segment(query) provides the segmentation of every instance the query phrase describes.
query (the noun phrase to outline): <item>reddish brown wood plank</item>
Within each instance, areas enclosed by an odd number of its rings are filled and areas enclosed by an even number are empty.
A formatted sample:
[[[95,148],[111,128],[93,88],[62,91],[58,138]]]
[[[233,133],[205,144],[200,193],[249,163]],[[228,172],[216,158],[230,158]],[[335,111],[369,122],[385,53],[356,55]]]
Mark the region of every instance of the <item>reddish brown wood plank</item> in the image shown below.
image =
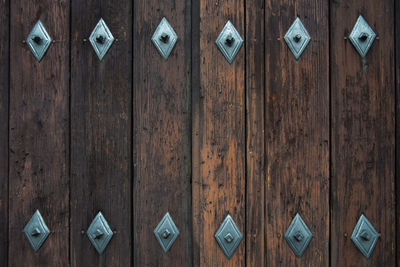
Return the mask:
[[[390,0],[381,1],[367,0],[348,1],[339,0],[331,2],[331,49],[332,139],[332,214],[331,266],[395,266],[395,213],[394,206],[395,126],[394,44],[393,13],[394,2]],[[350,239],[355,224],[363,212],[380,234],[380,237],[370,259],[366,259],[358,250]],[[373,44],[365,59],[361,58],[347,38],[361,13],[379,37]]]
[[[133,31],[134,41],[134,132],[133,141],[135,174],[134,181],[134,266],[191,266],[192,259],[191,236],[191,220],[190,173],[191,169],[190,150],[190,104],[191,32],[190,1],[186,0],[167,1],[149,0],[134,1],[134,27]],[[163,17],[167,19],[178,36],[178,41],[167,60],[163,59],[151,41],[152,35]],[[164,252],[154,236],[153,231],[166,212],[169,212],[179,230],[180,234],[168,252]]]
[[[0,34],[3,38],[0,39],[0,62],[2,63],[0,66],[0,122],[2,126],[0,129],[0,204],[0,266],[7,266],[8,260],[8,149],[9,151],[8,142],[8,116],[9,80],[9,1],[0,1]]]
[[[265,235],[264,210],[265,201],[264,196],[265,159],[264,142],[264,79],[265,72],[264,37],[264,0],[246,0],[246,7],[246,93],[246,177],[247,175],[246,220],[247,229],[246,238],[246,262],[247,266],[265,266],[265,252],[264,239]]]
[[[71,266],[130,266],[132,257],[131,191],[132,171],[131,167],[132,153],[131,148],[132,116],[132,7],[130,2],[119,0],[96,0],[84,1],[72,0],[72,10],[71,77]],[[100,257],[86,235],[86,231],[93,219],[100,210],[103,214],[115,234],[103,253]],[[101,62],[92,47],[87,40],[100,18],[103,18],[116,40]]]
[[[265,126],[266,158],[266,219],[266,262],[268,266],[329,266],[329,80],[328,1],[310,0],[292,1],[266,0],[266,60]],[[283,237],[296,213],[301,215],[314,236],[302,257],[296,257]],[[296,17],[300,18],[311,37],[311,41],[297,62],[283,38]]]
[[[69,213],[68,162],[69,155],[68,140],[68,129],[69,115],[68,111],[69,79],[69,1],[64,0],[58,1],[45,0],[41,1],[27,0],[25,1],[10,1],[11,9],[10,80],[10,126],[9,138],[10,142],[9,185],[10,192],[9,197],[10,208],[9,215],[10,224],[9,233],[9,266],[68,266],[69,247],[68,242]],[[54,41],[40,63],[38,63],[23,40],[25,40],[38,19],[42,21]],[[35,253],[28,242],[23,232],[24,227],[36,210],[39,209],[51,233],[39,251]]]
[[[228,63],[215,44],[216,39],[228,20],[232,22],[245,41],[244,1],[200,1],[199,48],[200,65],[198,70],[199,80],[194,89],[193,107],[193,216],[195,252],[194,266],[244,266],[246,261],[245,256],[246,231],[245,233],[245,207],[246,203],[245,172],[246,145],[245,132],[245,48],[242,47],[232,64]],[[230,214],[245,237],[229,261],[213,237],[215,233],[227,215]]]

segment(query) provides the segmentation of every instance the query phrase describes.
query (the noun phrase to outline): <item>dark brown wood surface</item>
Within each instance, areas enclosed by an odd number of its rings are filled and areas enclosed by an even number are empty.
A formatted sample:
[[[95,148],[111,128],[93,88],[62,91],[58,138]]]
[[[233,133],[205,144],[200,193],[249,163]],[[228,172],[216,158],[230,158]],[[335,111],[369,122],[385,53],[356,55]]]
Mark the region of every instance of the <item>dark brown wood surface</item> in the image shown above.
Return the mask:
[[[329,60],[328,1],[313,0],[289,1],[267,0],[266,5],[266,67],[265,120],[266,164],[265,176],[266,182],[265,204],[266,208],[266,262],[268,266],[329,266]],[[296,257],[284,239],[284,235],[296,213],[300,214],[314,236],[305,252],[301,258]],[[311,41],[297,62],[283,38],[296,17],[300,18],[311,37]]]
[[[264,110],[265,60],[264,41],[265,43],[264,26],[264,0],[247,0],[245,8],[246,10],[246,37],[245,41],[246,61],[246,135],[246,234],[246,266],[265,266],[265,246],[264,242],[265,232],[265,186],[264,179],[265,168],[264,119]]]
[[[130,2],[120,0],[108,1],[104,0],[78,1],[73,0],[71,6],[71,140],[71,245],[71,266],[130,266],[132,258],[132,182],[132,152],[131,148],[132,118],[132,7]],[[86,231],[93,219],[100,210],[103,214],[114,233],[108,246],[100,257],[86,235]],[[102,17],[115,38],[115,42],[100,62],[88,40],[91,32]]]
[[[396,164],[394,180],[396,192],[395,196],[396,200],[396,248],[395,260],[397,263],[397,267],[400,267],[400,236],[399,232],[400,222],[400,182],[398,178],[400,167],[400,116],[399,118],[400,110],[400,1],[394,1],[395,6],[394,10],[395,32],[395,36],[394,40],[395,42],[395,56],[396,94],[396,143],[395,145],[396,149],[395,156],[396,160]]]
[[[331,129],[332,139],[332,177],[331,266],[394,266],[396,249],[395,242],[394,176],[395,156],[395,96],[394,73],[394,23],[393,12],[394,4],[393,0],[377,1],[367,1],[363,0],[351,1],[338,0],[331,2],[331,83],[332,125]],[[380,235],[379,239],[369,261],[361,254],[350,239],[353,229],[362,213],[366,216]],[[347,38],[360,14],[363,16],[379,37],[373,44],[365,59],[361,58]]]
[[[41,1],[28,0],[24,1],[11,1],[10,52],[10,85],[9,154],[9,266],[68,266],[69,248],[68,244],[69,214],[68,160],[69,156],[68,138],[69,134],[69,110],[69,15],[70,9],[69,1],[64,0],[58,1],[45,0]],[[51,233],[39,251],[35,253],[24,235],[23,228],[37,209],[40,211]],[[24,41],[39,18],[54,41],[39,64]]]
[[[8,181],[8,133],[9,89],[9,0],[5,1],[0,1],[0,36],[3,36],[0,40],[0,117],[0,123],[2,126],[0,129],[0,266],[7,266],[8,258]]]
[[[245,266],[246,261],[245,257],[246,237],[241,243],[229,261],[213,237],[215,233],[227,215],[230,214],[242,233],[246,233],[245,190],[246,176],[245,161],[246,157],[245,118],[245,47],[241,48],[232,64],[228,63],[214,42],[227,21],[231,21],[244,40],[245,36],[244,1],[208,1],[200,1],[199,48],[199,84],[194,84],[194,90],[199,90],[193,100],[194,109],[193,120],[193,222],[194,243],[196,243],[194,261],[194,266]]]
[[[134,245],[133,258],[135,266],[191,266],[191,193],[190,176],[191,170],[190,137],[190,94],[191,40],[190,1],[182,0],[170,1],[143,0],[134,2],[134,26],[133,33],[134,39],[133,60],[134,76],[133,91],[133,108],[134,132],[133,136],[134,166],[135,170],[134,175],[133,213],[134,219]],[[163,17],[167,19],[178,36],[178,40],[168,59],[164,60],[151,41],[152,36]],[[163,217],[168,211],[181,234],[166,254],[157,241],[153,231]]]

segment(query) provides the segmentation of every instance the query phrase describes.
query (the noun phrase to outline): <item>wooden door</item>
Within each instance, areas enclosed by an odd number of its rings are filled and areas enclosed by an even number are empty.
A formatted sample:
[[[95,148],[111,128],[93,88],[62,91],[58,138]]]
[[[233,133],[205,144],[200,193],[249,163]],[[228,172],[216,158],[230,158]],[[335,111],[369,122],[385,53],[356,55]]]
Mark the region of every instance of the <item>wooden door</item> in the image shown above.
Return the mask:
[[[400,3],[392,0],[231,0],[173,0],[169,1],[153,0],[62,0],[58,1],[0,0],[0,213],[0,266],[302,266],[400,266],[399,212],[400,183],[396,179],[399,164],[400,56]],[[371,256],[366,259],[350,238],[361,215],[365,216],[380,235]],[[285,239],[285,233],[297,213],[301,216],[313,236],[303,254],[297,257]],[[229,214],[244,237],[230,258],[226,256],[214,236],[221,224]],[[244,41],[232,63],[227,61],[214,42],[227,22],[231,22]],[[348,38],[360,14],[367,21],[377,36],[365,57],[360,56]],[[167,60],[163,59],[152,42],[153,34],[163,17],[167,19],[178,36],[178,40]],[[297,17],[301,20],[312,40],[297,60],[283,38]],[[23,229],[37,209],[51,232],[38,251],[32,250]],[[100,255],[87,236],[88,227],[100,211],[111,228],[112,238]],[[39,19],[52,39],[48,50],[39,62],[32,54],[25,39]],[[102,17],[115,40],[101,61],[93,50],[88,36]],[[179,230],[179,235],[166,253],[152,232],[167,212]]]

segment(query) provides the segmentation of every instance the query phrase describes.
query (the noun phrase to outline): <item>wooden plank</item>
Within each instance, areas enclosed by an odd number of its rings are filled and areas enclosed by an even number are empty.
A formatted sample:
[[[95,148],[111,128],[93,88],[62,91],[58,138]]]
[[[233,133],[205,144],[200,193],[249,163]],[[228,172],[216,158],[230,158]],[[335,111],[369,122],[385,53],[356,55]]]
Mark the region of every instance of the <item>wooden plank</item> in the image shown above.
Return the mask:
[[[132,11],[131,2],[120,0],[96,0],[84,1],[72,0],[71,51],[71,266],[130,266],[132,258],[132,218],[131,214],[132,160],[131,140],[132,128]],[[115,234],[103,253],[100,257],[86,235],[86,231],[93,219],[100,210],[103,214]],[[101,62],[87,40],[100,18],[103,18],[116,40]]]
[[[331,55],[332,131],[332,213],[331,266],[395,266],[395,215],[394,182],[395,152],[395,105],[393,24],[394,26],[393,10],[394,4],[392,0],[379,1],[369,0],[359,0],[351,1],[340,0],[331,2]],[[358,250],[350,239],[353,229],[361,214],[365,215],[381,235],[370,259],[366,259]],[[373,44],[365,59],[361,58],[347,38],[361,13],[379,37]]]
[[[267,0],[266,5],[266,62],[265,125],[266,159],[266,219],[266,262],[268,266],[329,266],[329,86],[328,1],[310,0],[293,1]],[[300,214],[314,236],[302,257],[296,257],[284,239],[284,235],[296,213]],[[283,38],[296,17],[300,18],[311,37],[311,41],[297,62]]]
[[[193,172],[193,230],[195,249],[194,266],[245,266],[246,261],[245,254],[246,233],[245,220],[246,191],[245,184],[245,162],[246,158],[245,117],[245,48],[242,47],[232,64],[228,63],[215,44],[216,39],[228,20],[232,22],[245,41],[244,1],[208,1],[200,1],[199,12],[200,19],[199,26],[199,50],[200,64],[195,75],[199,75],[198,83],[194,84],[193,111],[193,148],[192,152]],[[213,237],[215,233],[224,219],[229,213],[245,237],[229,261]]]
[[[7,266],[8,262],[8,149],[9,151],[8,142],[8,115],[9,108],[8,104],[9,96],[9,25],[10,27],[9,18],[9,1],[0,1],[0,35],[7,38],[0,38],[0,62],[3,62],[0,66],[0,124],[4,126],[0,128],[0,206],[0,266]]]
[[[246,239],[246,266],[265,266],[265,250],[264,239],[265,235],[264,210],[265,205],[264,192],[265,163],[264,124],[264,114],[265,56],[264,45],[265,41],[264,28],[264,0],[246,0],[246,10],[246,83],[246,175],[247,179],[246,216],[246,224],[247,228]]]
[[[191,46],[190,37],[191,33],[190,0],[165,1],[151,0],[134,1],[134,63],[134,132],[133,141],[135,174],[134,181],[134,266],[191,266],[192,259],[191,218],[191,194],[190,177],[191,169],[190,146],[190,90]],[[152,35],[163,17],[167,19],[177,34],[179,39],[168,60],[164,61],[151,41]],[[164,252],[154,236],[153,231],[166,212],[169,212],[180,232],[179,236],[168,252]]]
[[[10,74],[10,100],[9,145],[10,149],[9,174],[9,219],[10,223],[9,234],[9,266],[68,266],[69,247],[68,242],[69,212],[68,161],[69,155],[68,138],[69,130],[68,126],[69,118],[69,14],[70,10],[69,1],[64,0],[58,1],[45,0],[41,1],[28,0],[24,1],[11,1]],[[51,234],[37,253],[33,251],[23,232],[24,227],[34,213],[36,209],[40,211],[51,232]],[[54,41],[40,63],[38,63],[24,41],[39,18]]]
[[[394,7],[395,37],[395,54],[396,88],[396,142],[396,156],[395,154],[396,162],[395,177],[397,176],[400,170],[400,18],[400,1],[394,1],[395,9]],[[400,182],[395,178],[395,182],[396,194],[395,196],[396,200],[396,242],[396,247],[397,249],[395,261],[397,262],[397,267],[400,267],[400,233],[399,235],[400,227]]]

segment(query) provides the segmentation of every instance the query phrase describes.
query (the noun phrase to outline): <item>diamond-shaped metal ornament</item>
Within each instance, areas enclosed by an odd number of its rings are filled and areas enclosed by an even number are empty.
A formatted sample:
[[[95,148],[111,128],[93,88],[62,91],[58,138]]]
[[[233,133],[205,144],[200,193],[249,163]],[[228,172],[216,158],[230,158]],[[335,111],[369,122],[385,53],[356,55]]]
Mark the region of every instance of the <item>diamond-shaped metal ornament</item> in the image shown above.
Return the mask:
[[[95,52],[101,61],[113,43],[115,39],[114,38],[108,27],[102,18],[101,18],[93,30],[89,38],[91,44]]]
[[[373,251],[377,241],[379,237],[379,235],[375,229],[365,216],[362,214],[357,223],[354,229],[352,234],[351,239],[357,247],[366,258],[370,257]]]
[[[39,19],[28,36],[26,42],[28,45],[31,51],[37,60],[38,61],[40,62],[50,45],[52,40],[41,21]]]
[[[310,35],[309,34],[299,18],[297,17],[296,19],[287,32],[284,37],[285,41],[293,54],[294,55],[296,60],[300,57],[309,43],[311,39]]]
[[[219,245],[229,260],[240,243],[243,237],[242,234],[238,228],[230,215],[228,214],[215,234],[215,237]]]
[[[232,23],[228,20],[215,42],[219,49],[230,64],[232,63],[234,59],[241,47],[243,43],[243,40]]]
[[[103,254],[102,253],[105,249],[110,241],[113,235],[113,232],[109,226],[108,223],[105,218],[101,212],[99,212],[93,220],[87,231],[87,235],[89,239],[99,254]]]
[[[168,251],[178,236],[179,235],[179,231],[172,219],[169,213],[167,212],[154,230],[154,234],[157,240],[165,252],[169,252]]]
[[[284,235],[285,239],[297,257],[301,257],[308,246],[313,236],[311,232],[299,214],[297,213]]]
[[[373,43],[376,37],[375,33],[363,17],[360,15],[357,20],[355,24],[349,37],[350,41],[361,56],[361,57],[365,57]]]
[[[36,253],[39,249],[45,241],[50,233],[50,232],[43,219],[38,209],[36,211],[24,228],[24,232],[30,244]]]
[[[155,46],[165,61],[168,58],[176,43],[178,38],[177,34],[175,32],[165,17],[164,17],[156,29],[152,37],[152,41]]]

